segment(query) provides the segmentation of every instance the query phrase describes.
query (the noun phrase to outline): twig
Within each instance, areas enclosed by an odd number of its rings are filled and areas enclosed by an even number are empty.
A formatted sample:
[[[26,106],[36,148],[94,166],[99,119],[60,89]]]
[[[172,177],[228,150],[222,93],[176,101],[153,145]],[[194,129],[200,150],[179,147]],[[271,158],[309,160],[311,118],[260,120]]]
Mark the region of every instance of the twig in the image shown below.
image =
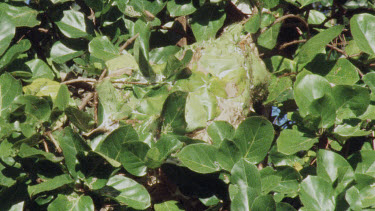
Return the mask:
[[[82,83],[95,83],[96,81],[95,79],[87,78],[77,78],[79,79],[74,79],[67,81],[62,82],[60,83],[64,84],[68,85],[66,84]]]
[[[372,142],[372,147],[374,151],[375,149],[375,133],[373,130],[371,134]]]
[[[294,18],[299,20],[303,23],[307,30],[307,35],[308,39],[310,36],[310,32],[308,23],[302,18],[300,16],[292,14],[288,14],[288,15],[283,16],[275,20],[270,26],[266,27],[261,30],[261,33],[263,33],[270,28],[278,23],[282,22],[283,21],[286,19],[290,18]]]
[[[107,69],[104,69],[100,76],[98,80],[99,81],[104,80],[102,79],[106,76],[107,72]]]
[[[145,86],[154,85],[158,83],[151,83],[137,82],[126,81],[122,81],[116,80],[118,81],[114,80],[116,81],[112,81],[112,83],[121,83],[126,84],[141,85],[147,85]]]
[[[84,97],[79,107],[78,106],[79,110],[83,110],[86,106],[90,100],[91,100],[94,95],[94,94],[95,93],[91,92],[85,97]]]
[[[98,94],[96,91],[94,94],[94,120],[96,125],[98,125]]]
[[[50,131],[46,131],[48,132],[45,132],[45,134],[50,140],[54,145],[56,149],[56,150],[58,153],[62,153],[62,150],[59,145],[55,138],[53,136],[51,132]]]
[[[292,45],[306,42],[306,40],[304,39],[302,40],[296,40],[286,43],[282,44],[279,48],[281,50],[287,47]]]
[[[43,139],[43,144],[46,152],[49,152],[48,145],[45,139]]]
[[[127,48],[130,44],[134,42],[135,40],[139,35],[139,33],[137,33],[137,34],[130,38],[121,46],[119,50],[120,54],[121,54],[123,50]]]
[[[325,46],[327,46],[338,52],[342,54],[347,58],[348,58],[348,56],[346,52],[341,49],[336,47],[336,46],[328,44]]]

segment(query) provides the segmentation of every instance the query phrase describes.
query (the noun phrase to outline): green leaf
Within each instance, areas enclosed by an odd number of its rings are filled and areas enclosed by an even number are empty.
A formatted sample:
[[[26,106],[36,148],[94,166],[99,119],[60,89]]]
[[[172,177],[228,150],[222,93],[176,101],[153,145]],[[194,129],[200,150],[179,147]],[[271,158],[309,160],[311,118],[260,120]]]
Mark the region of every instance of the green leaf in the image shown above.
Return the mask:
[[[288,77],[277,77],[273,76],[269,85],[268,89],[269,93],[266,102],[264,102],[265,104],[276,101],[277,102],[282,102],[287,100],[292,97],[292,80]]]
[[[0,23],[1,27],[0,32],[0,56],[5,52],[14,36],[16,27],[11,19],[5,12],[1,12],[0,15]]]
[[[331,183],[336,183],[335,192],[335,196],[341,193],[354,179],[354,172],[352,168],[345,158],[341,157],[340,155],[328,150],[319,150],[317,157],[317,175],[320,177],[325,179]]]
[[[89,113],[82,111],[75,107],[70,106],[65,109],[65,113],[70,121],[77,127],[81,130],[88,132],[89,130],[94,128],[95,124],[92,117]]]
[[[128,125],[126,125],[118,128],[110,133],[97,147],[95,151],[99,153],[105,157],[108,161],[108,158],[118,162],[120,162],[120,160],[122,144],[126,142],[134,141],[138,141],[138,135],[136,131],[134,130],[132,126]],[[112,164],[112,165],[117,163],[115,162],[110,164]]]
[[[58,41],[53,44],[53,45],[50,52],[50,56],[53,61],[59,64],[62,64],[70,60],[83,54],[85,52],[75,50],[65,45],[60,41]]]
[[[366,136],[372,133],[371,132],[371,131],[362,130],[361,128],[361,124],[360,124],[353,126],[349,124],[342,124],[344,125],[340,125],[336,126],[333,132],[338,135],[344,137],[351,137],[362,136]]]
[[[277,150],[282,153],[287,155],[291,155],[296,153],[302,150],[309,150],[314,144],[318,142],[318,138],[316,137],[310,136],[307,134],[299,131],[295,128],[291,129],[285,129],[281,131],[280,135],[277,140]]]
[[[128,117],[131,111],[129,107],[126,105],[124,97],[119,93],[119,91],[114,88],[112,84],[109,80],[104,80],[104,81],[97,85],[96,89],[98,94],[100,104],[102,109],[100,111],[99,109],[100,122],[103,124],[107,124],[111,122],[112,121],[124,119]]]
[[[6,66],[12,62],[22,53],[30,49],[31,45],[30,41],[26,39],[22,40],[17,44],[11,46],[0,59],[0,69],[4,68]]]
[[[52,80],[53,80],[55,76],[51,68],[42,60],[38,59],[33,59],[35,60],[31,60],[25,63],[30,69],[32,73],[33,76],[32,77],[33,79],[42,78],[46,78]]]
[[[85,18],[83,14],[80,12],[73,10],[66,10],[64,11],[63,12],[63,18],[59,21],[55,22],[63,34],[69,38],[77,38],[84,37],[87,35],[86,30]]]
[[[64,130],[59,133],[58,136],[57,140],[63,152],[63,153],[65,160],[65,164],[70,174],[73,178],[77,178],[78,176],[78,172],[80,163],[77,156],[83,154],[84,152],[89,150],[89,148],[82,138],[69,127],[65,127]]]
[[[330,28],[316,35],[312,38],[307,41],[301,48],[297,56],[296,61],[299,63],[304,64],[309,62],[320,52],[325,49],[325,47],[327,44],[341,33],[344,27],[343,25],[337,25],[335,26]]]
[[[182,16],[189,15],[193,13],[197,10],[194,6],[192,0],[178,0],[174,1],[168,1],[167,5],[167,9],[169,12],[171,17]]]
[[[90,41],[89,46],[89,51],[91,54],[93,56],[102,60],[107,61],[116,57],[120,55],[119,50],[118,48],[114,46],[108,38],[109,37],[103,36],[99,37],[96,37]]]
[[[276,210],[279,211],[296,211],[296,209],[294,207],[287,203],[282,202],[278,202],[277,204],[276,202]]]
[[[99,190],[102,195],[107,196],[113,199],[122,204],[124,204],[132,208],[142,210],[147,208],[151,205],[151,201],[150,196],[145,187],[139,184],[135,181],[129,178],[119,175],[117,175],[110,178],[105,187]]]
[[[337,118],[341,120],[349,118],[357,117],[365,113],[370,103],[370,94],[367,88],[362,87],[358,85],[337,85],[332,89],[337,111]]]
[[[261,181],[260,174],[256,166],[247,161],[243,159],[240,159],[234,166],[231,171],[231,183],[237,185],[240,189],[243,188],[249,187],[256,191],[258,193],[262,192],[261,191]]]
[[[279,34],[282,23],[277,23],[268,29],[264,32],[258,37],[257,42],[260,46],[265,48],[268,49],[272,49],[276,46],[277,42],[277,38]]]
[[[313,2],[318,2],[321,0],[299,0],[297,1],[301,4],[301,8],[310,4],[315,3]]]
[[[215,158],[217,151],[217,149],[213,146],[205,144],[192,144],[183,148],[177,155],[177,156],[182,163],[187,167],[192,170],[199,173],[210,173],[215,172],[220,170],[220,168]]]
[[[325,77],[330,83],[333,83],[337,85],[352,85],[356,83],[359,79],[358,70],[350,61],[344,58],[339,58],[341,59],[338,59],[335,65],[331,70]]]
[[[146,162],[147,166],[151,168],[155,168],[160,167],[160,166],[167,157],[172,153],[182,148],[183,144],[184,143],[180,142],[176,136],[166,135],[162,135],[160,138],[154,145],[147,153],[146,158]]]
[[[371,73],[368,73],[362,77],[362,79],[365,83],[371,90],[372,93],[375,93],[375,73],[373,72],[369,72]]]
[[[248,161],[252,163],[257,163],[263,160],[269,150],[273,140],[274,136],[274,132],[272,124],[267,120],[261,117],[250,117],[242,122],[238,127],[235,133],[234,140],[235,143],[241,151],[241,155]]]
[[[65,84],[61,84],[59,89],[57,93],[56,99],[54,101],[54,106],[55,106],[61,110],[64,110],[68,105],[70,97],[70,93],[68,88]]]
[[[347,190],[345,194],[345,198],[346,200],[349,204],[351,209],[354,210],[361,210],[362,206],[362,202],[360,198],[360,193],[358,189],[355,187],[353,186]]]
[[[297,79],[294,85],[294,96],[300,113],[303,118],[309,114],[319,117],[320,121],[319,126],[325,128],[327,128],[333,125],[335,120],[335,110],[336,112],[335,102],[332,96],[332,90],[330,85],[328,81],[324,78],[318,75],[310,74],[301,74],[297,76]]]
[[[9,115],[9,110],[11,105],[17,96],[23,95],[22,94],[22,86],[20,81],[15,79],[8,73],[3,73],[5,74],[0,75],[0,116],[3,117]]]
[[[74,182],[67,174],[63,174],[47,180],[39,184],[35,185],[28,186],[27,190],[31,198],[32,197],[43,192],[54,190],[68,184],[70,184]]]
[[[36,10],[34,10],[26,6],[13,6],[9,4],[4,3],[0,3],[0,11],[6,13],[11,19],[13,23],[16,27],[33,27],[40,24],[40,21],[37,20],[37,15],[40,13]]]
[[[56,157],[54,154],[43,151],[29,146],[30,145],[25,144],[21,144],[18,155],[19,156],[22,158],[36,157],[37,158],[44,158],[52,162],[60,162],[65,158],[61,157]]]
[[[137,71],[139,71],[139,67],[134,57],[130,54],[126,54],[114,58],[114,59],[109,60],[105,63],[108,68],[108,76],[111,77],[117,77],[125,75],[132,75],[132,72]]]
[[[233,211],[238,211],[251,210],[251,206],[253,203],[255,199],[259,194],[258,191],[253,188],[249,187],[245,187],[239,188],[236,186],[229,186],[230,188],[230,194],[232,199],[231,201],[230,210]],[[237,191],[238,192],[231,193],[231,187],[236,187]]]
[[[245,30],[250,33],[255,33],[259,30],[261,21],[260,17],[260,13],[258,12],[251,16],[245,24],[244,27]]]
[[[162,116],[163,117],[162,130],[164,133],[171,132],[182,134],[184,133],[186,128],[187,124],[185,120],[185,108],[186,100],[188,93],[178,91],[171,94],[168,97],[164,103],[163,107]]]
[[[241,155],[240,150],[234,142],[226,139],[222,141],[219,147],[218,151],[216,155],[216,160],[222,168],[228,171],[231,171],[232,167],[236,164],[235,163],[241,159]]]
[[[154,206],[155,211],[182,211],[185,209],[182,209],[181,205],[176,201],[167,201],[162,203],[156,204]]]
[[[122,144],[120,154],[117,160],[119,159],[119,160],[126,170],[130,173],[136,176],[144,176],[146,173],[147,168],[145,162],[145,158],[147,153],[150,148],[147,144],[139,141],[130,141]]]
[[[156,48],[152,49],[149,54],[149,61],[152,63],[157,64],[161,64],[166,63],[169,56],[174,55],[181,49],[177,46],[165,46],[167,47]]]
[[[271,195],[264,195],[256,197],[251,207],[251,210],[256,211],[265,211],[263,210],[272,211],[276,211],[276,205],[275,201]]]
[[[192,21],[191,26],[193,33],[195,37],[198,42],[200,41],[207,40],[211,38],[215,38],[216,34],[221,27],[223,26],[226,15],[225,13],[220,7],[211,5],[206,5],[204,6],[199,8],[192,16]]]
[[[334,191],[332,187],[332,184],[320,177],[314,176],[309,176],[302,181],[300,191],[300,198],[303,204],[307,209],[312,210],[335,210],[336,202],[334,196]]]
[[[360,14],[357,14],[353,16],[350,20],[350,26],[351,32],[356,43],[361,50],[371,55],[375,54],[375,40],[374,36],[371,35],[372,33],[375,29],[375,16],[370,14],[364,13]]]
[[[53,99],[56,99],[57,94],[61,85],[60,83],[46,78],[40,78],[33,80],[33,82],[32,83],[28,85],[23,87],[23,90],[25,93],[26,94],[38,96],[49,96]]]
[[[44,98],[30,95],[25,95],[21,97],[18,97],[14,102],[20,105],[25,105],[25,115],[26,113],[28,119],[32,119],[33,121],[32,123],[34,124],[38,122],[43,122],[49,120],[51,113],[51,106],[49,102],[45,99]],[[26,122],[30,124],[32,122]],[[34,127],[36,126],[34,125],[30,125]]]
[[[74,194],[66,195],[58,194],[57,198],[51,203],[49,204],[48,209],[50,211],[59,210],[80,211],[90,211],[94,210],[94,204],[92,199],[90,196],[80,195],[73,193]]]
[[[232,140],[233,136],[234,136],[235,130],[233,126],[227,122],[223,121],[215,121],[209,125],[207,129],[207,132],[211,139],[213,145],[216,146],[220,146],[221,144],[225,139]]]
[[[363,150],[359,152],[352,155],[348,160],[351,165],[355,168],[355,173],[357,178],[357,173],[358,174],[363,174],[368,175],[374,178],[375,178],[375,166],[373,165],[375,162],[375,151],[369,150]],[[357,181],[358,182],[359,182],[358,178]]]

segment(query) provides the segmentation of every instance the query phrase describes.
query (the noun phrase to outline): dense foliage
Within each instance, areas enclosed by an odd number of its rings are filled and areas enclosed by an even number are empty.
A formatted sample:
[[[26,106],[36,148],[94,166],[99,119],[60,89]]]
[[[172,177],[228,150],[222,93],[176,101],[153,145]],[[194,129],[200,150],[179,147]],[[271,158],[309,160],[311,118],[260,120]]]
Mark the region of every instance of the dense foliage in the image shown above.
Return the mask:
[[[374,133],[375,113],[375,5],[371,0],[90,0],[4,0],[0,5],[0,210],[217,210],[362,210],[375,208],[375,137]]]

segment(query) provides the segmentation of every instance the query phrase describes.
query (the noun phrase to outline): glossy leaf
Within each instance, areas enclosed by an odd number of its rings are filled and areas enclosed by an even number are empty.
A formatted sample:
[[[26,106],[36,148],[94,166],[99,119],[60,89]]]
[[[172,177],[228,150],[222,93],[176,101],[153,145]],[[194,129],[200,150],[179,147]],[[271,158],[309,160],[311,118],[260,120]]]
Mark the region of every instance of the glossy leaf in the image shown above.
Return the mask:
[[[197,10],[194,6],[192,0],[179,0],[175,1],[169,1],[167,4],[167,9],[172,17],[189,15],[193,13]]]
[[[21,40],[19,43],[14,45],[9,48],[1,58],[0,61],[0,69],[4,68],[6,66],[12,62],[22,53],[30,49],[31,45],[30,41],[26,39],[25,40]]]
[[[207,40],[211,38],[214,38],[219,29],[223,26],[226,16],[224,12],[219,7],[210,5],[208,6],[204,6],[198,9],[192,16],[192,20],[191,27],[195,37],[198,42],[200,41]]]
[[[0,25],[2,26],[0,30],[0,56],[5,52],[14,36],[16,27],[13,23],[10,17],[4,12],[2,12],[0,16]]]
[[[83,51],[78,51],[71,48],[65,45],[60,41],[58,41],[53,44],[53,45],[50,52],[51,59],[55,62],[61,64],[66,62],[70,60],[83,54]]]
[[[371,89],[372,93],[375,93],[375,73],[371,72],[369,73],[368,73],[362,77],[362,79],[369,88]]]
[[[112,59],[120,55],[118,48],[115,47],[106,36],[102,36],[100,37],[96,37],[90,41],[88,49],[92,56],[101,59],[105,61]]]
[[[182,148],[183,144],[183,143],[178,140],[177,137],[169,135],[162,135],[160,138],[151,149],[147,152],[146,159],[146,164],[151,168],[155,168],[160,167],[160,166],[167,157],[172,153]]]
[[[108,158],[118,162],[120,162],[121,152],[122,147],[123,143],[134,141],[138,141],[138,135],[134,129],[130,125],[126,125],[118,128],[110,133],[96,148],[95,151],[100,153],[100,154],[105,156],[104,159],[105,157],[108,161]],[[112,163],[110,164],[116,164],[116,162]]]
[[[250,117],[241,123],[238,127],[235,133],[234,140],[235,143],[241,151],[241,155],[248,161],[252,163],[257,163],[263,160],[267,153],[272,143],[274,136],[274,132],[272,124],[267,120],[261,117]]]
[[[154,206],[155,211],[183,211],[184,209],[183,210],[177,201],[167,201],[162,203],[156,204]]]
[[[187,167],[192,170],[199,173],[210,173],[215,172],[220,170],[220,166],[217,163],[215,159],[216,153],[217,153],[217,149],[213,146],[205,144],[192,144],[183,148],[177,155],[177,156],[182,163]]]
[[[147,153],[149,149],[148,145],[142,142],[138,141],[129,141],[122,144],[119,157],[118,158],[121,163],[128,172],[136,176],[144,176],[146,173],[147,168],[145,162],[145,158]]]
[[[222,141],[219,147],[218,151],[216,155],[216,160],[222,168],[228,171],[231,171],[232,167],[241,159],[241,155],[240,150],[234,142],[226,139]]]
[[[60,175],[36,185],[28,186],[28,189],[27,189],[30,196],[31,197],[43,192],[54,190],[65,185],[70,184],[74,182],[67,174],[62,174],[64,175]]]
[[[95,124],[92,117],[87,113],[78,109],[78,108],[70,106],[65,109],[65,112],[69,120],[77,127],[81,130],[88,132],[89,130],[94,128],[94,124]]]
[[[327,44],[341,33],[344,27],[343,25],[337,25],[335,26],[330,28],[316,35],[305,43],[300,50],[297,57],[297,62],[303,64],[310,62],[318,53],[325,49],[326,44]]]
[[[258,196],[254,201],[251,207],[251,210],[258,211],[270,210],[271,211],[276,211],[276,205],[275,201],[271,195],[261,195],[263,196]]]
[[[281,25],[281,23],[277,23],[268,29],[259,36],[257,41],[259,45],[265,48],[270,49],[274,48],[277,43],[277,38],[280,31]]]
[[[19,156],[22,158],[28,158],[32,157],[39,158],[43,158],[53,162],[60,162],[64,159],[61,157],[56,157],[54,154],[43,151],[29,146],[30,145],[25,144],[21,144],[18,155]]]
[[[309,136],[306,134],[297,130],[298,129],[284,129],[280,134],[280,135],[277,140],[277,147],[278,151],[282,153],[287,155],[291,155],[300,151],[305,150],[309,150],[314,144],[318,142],[318,138],[313,136]]]
[[[86,31],[86,27],[84,15],[80,12],[73,10],[67,10],[63,12],[63,18],[59,21],[55,22],[63,34],[69,38],[78,38],[83,37],[87,35]]]
[[[243,188],[249,187],[253,189],[258,193],[262,192],[261,191],[261,181],[259,172],[255,165],[243,159],[240,159],[234,166],[231,171],[231,183],[237,185],[240,189]]]
[[[80,163],[77,156],[83,154],[84,152],[89,150],[89,148],[82,138],[69,127],[67,127],[57,135],[57,140],[61,149],[62,149],[65,160],[65,164],[69,172],[72,177],[77,178],[78,176],[78,172],[79,168],[78,167]]]
[[[33,75],[32,79],[41,78],[45,78],[53,80],[55,76],[51,68],[42,60],[38,59],[34,59],[27,62],[26,64],[30,69]]]
[[[301,185],[300,194],[300,198],[303,204],[307,209],[316,210],[334,210],[336,202],[334,196],[334,191],[330,183],[320,177],[314,176],[309,176],[302,181]]]
[[[22,95],[22,87],[20,81],[17,80],[7,73],[0,75],[0,116],[4,117],[7,114],[9,114],[8,111],[9,108],[16,97]]]
[[[49,211],[58,210],[80,211],[90,211],[94,210],[94,204],[92,198],[89,196],[73,194],[69,195],[65,195],[59,194],[55,200],[53,202],[49,204],[48,209]]]
[[[352,168],[348,162],[342,157],[340,155],[328,150],[319,150],[317,157],[317,173],[319,177],[323,178],[332,183],[336,182],[337,184],[335,188],[335,195],[337,195],[344,191],[347,186],[354,180],[354,172]]]
[[[99,190],[101,194],[112,198],[120,203],[128,206],[135,209],[146,209],[151,205],[151,201],[150,196],[145,187],[139,184],[135,181],[129,178],[119,175],[117,175],[110,178],[105,187]]]
[[[221,144],[225,139],[232,140],[233,136],[234,136],[235,130],[233,126],[227,122],[223,121],[216,121],[214,122],[208,126],[207,131],[212,141],[213,145],[218,146],[222,145]]]
[[[187,125],[186,123],[185,116],[185,107],[187,95],[187,93],[183,92],[175,92],[171,94],[170,94],[166,100],[163,106],[162,116],[163,118],[162,131],[167,132],[184,133]]]
[[[37,16],[39,13],[38,11],[25,6],[13,6],[9,4],[4,3],[0,3],[0,11],[1,11],[7,14],[11,19],[13,23],[16,27],[33,27],[40,24],[40,20],[37,20]]]
[[[352,64],[351,62],[344,58],[339,58],[341,59],[338,59],[335,65],[325,77],[330,83],[333,83],[337,85],[352,85],[356,83],[359,79],[358,71],[357,67]]]
[[[355,41],[359,48],[363,51],[371,55],[375,54],[375,39],[371,34],[374,29],[375,31],[375,16],[370,14],[362,13],[364,14],[357,14],[353,16],[350,20],[350,28]]]

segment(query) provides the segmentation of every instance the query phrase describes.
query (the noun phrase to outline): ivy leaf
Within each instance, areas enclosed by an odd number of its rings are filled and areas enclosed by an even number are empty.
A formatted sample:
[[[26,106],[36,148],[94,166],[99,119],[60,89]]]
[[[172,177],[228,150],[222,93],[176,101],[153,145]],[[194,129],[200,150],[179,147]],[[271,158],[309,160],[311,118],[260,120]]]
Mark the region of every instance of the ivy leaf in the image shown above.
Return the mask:
[[[199,8],[192,16],[192,21],[191,26],[193,33],[195,37],[198,42],[200,41],[207,40],[211,38],[215,38],[216,34],[221,27],[223,26],[226,15],[225,13],[220,7],[211,5],[206,5],[204,6]]]
[[[30,49],[31,45],[30,41],[27,39],[23,39],[25,40],[22,40],[17,44],[14,45],[9,48],[1,58],[0,61],[0,69],[4,68],[6,66],[12,62],[22,53]]]
[[[80,195],[79,195],[75,193],[68,195],[58,194],[57,198],[51,203],[49,204],[48,209],[49,211],[58,210],[64,210],[75,211],[86,210],[84,211],[94,210],[94,204],[92,199],[90,196]]]
[[[89,51],[91,54],[91,56],[107,61],[116,57],[120,55],[119,51],[110,41],[107,36],[102,36],[100,37],[96,37],[90,41],[89,46]]]
[[[111,198],[122,204],[128,205],[129,207],[142,210],[148,208],[151,204],[151,200],[150,196],[145,187],[139,184],[135,181],[129,178],[119,175],[115,175],[108,180],[107,185],[103,188],[99,190],[100,194]]]
[[[183,144],[183,143],[178,140],[177,137],[169,135],[162,135],[160,138],[154,145],[147,153],[146,158],[146,164],[151,168],[155,168],[160,167],[160,166],[167,157],[172,153],[176,151],[181,148],[182,148]]]
[[[375,54],[375,40],[374,36],[371,35],[372,33],[375,29],[375,16],[370,14],[364,13],[362,14],[357,14],[353,16],[350,20],[350,26],[351,32],[356,43],[361,50],[371,55]]]
[[[5,73],[1,75],[0,76],[0,116],[3,117],[9,115],[9,110],[11,105],[17,96],[23,95],[22,94],[22,86],[20,81],[13,78],[9,73]]]
[[[270,195],[262,195],[255,198],[255,199],[251,207],[251,210],[260,210],[258,211],[265,210],[276,210],[276,204],[274,198]]]
[[[30,145],[25,144],[21,144],[18,155],[22,158],[36,157],[37,158],[44,158],[52,162],[60,162],[65,158],[61,157],[56,157],[54,154],[43,151],[29,146]]]
[[[168,97],[164,103],[163,107],[162,116],[163,117],[162,130],[164,133],[168,132],[181,133],[179,134],[184,133],[187,125],[185,118],[185,108],[186,100],[188,93],[178,91],[171,94]]]
[[[130,142],[123,143],[121,147],[120,155],[119,156],[119,160],[126,170],[130,173],[136,176],[144,176],[146,173],[147,168],[145,162],[145,158],[147,153],[150,148],[147,144],[139,141],[128,141]]]
[[[32,197],[43,192],[54,190],[65,185],[70,184],[74,182],[67,174],[63,174],[47,180],[39,184],[35,185],[28,186],[27,190],[31,198]]]
[[[60,41],[58,41],[53,44],[53,45],[50,52],[50,56],[53,61],[59,64],[62,64],[70,60],[83,54],[85,52],[75,50],[67,46]]]
[[[259,45],[267,49],[272,49],[276,46],[277,42],[277,38],[279,34],[282,23],[277,23],[268,29],[259,36],[257,41]]]
[[[167,4],[167,9],[172,17],[189,15],[193,13],[197,10],[194,6],[192,0],[179,0],[175,1],[169,1]]]
[[[0,23],[1,27],[0,32],[0,56],[5,52],[14,36],[16,27],[11,19],[5,12],[1,12],[0,15]]]
[[[192,170],[199,173],[210,173],[215,172],[220,170],[220,166],[217,163],[215,158],[217,151],[217,149],[213,146],[205,144],[192,144],[183,148],[177,155],[177,156],[182,163],[187,167]]]
[[[335,197],[339,194],[355,179],[353,170],[349,163],[342,157],[340,155],[328,150],[319,150],[317,157],[317,175],[322,178],[323,178],[332,183],[334,182],[337,184],[335,188]]]
[[[86,29],[85,19],[84,15],[80,12],[73,10],[67,10],[63,11],[63,18],[59,21],[55,22],[63,34],[69,38],[78,38],[87,36]]]
[[[336,201],[334,197],[334,191],[332,187],[332,184],[320,177],[314,176],[309,176],[302,181],[301,185],[300,194],[300,198],[305,208],[313,210],[335,210]]]
[[[325,77],[330,83],[333,83],[337,85],[352,85],[356,83],[359,79],[358,71],[357,67],[353,65],[350,61],[344,58],[339,58],[341,59],[338,59],[335,65],[331,70]]]
[[[274,136],[274,132],[272,124],[267,120],[261,117],[250,117],[242,122],[238,127],[235,133],[234,140],[235,143],[241,151],[241,155],[248,161],[252,163],[257,163],[263,160],[271,146]]]
[[[318,138],[309,136],[306,134],[297,130],[297,129],[293,128],[292,130],[290,129],[284,129],[280,134],[280,135],[277,140],[277,147],[278,151],[282,153],[287,155],[291,155],[298,152],[302,150],[309,150],[314,144],[318,142]]]
[[[182,209],[181,205],[176,201],[167,201],[162,203],[156,204],[154,206],[155,211],[182,211],[185,209]]]
[[[316,35],[312,38],[307,41],[301,48],[297,56],[296,61],[301,64],[304,64],[309,62],[320,52],[324,49],[327,44],[341,33],[344,27],[343,25],[337,25],[335,26],[330,28]]]
[[[209,125],[207,129],[207,133],[208,133],[212,141],[214,146],[220,146],[221,144],[225,139],[232,140],[233,136],[234,136],[235,130],[233,126],[227,122],[223,121],[215,121]]]
[[[250,187],[254,189],[257,193],[261,193],[261,181],[260,174],[258,170],[254,164],[252,164],[244,159],[241,159],[234,165],[231,171],[231,183],[236,185],[240,188]]]
[[[53,72],[49,66],[42,60],[38,59],[33,59],[35,60],[31,60],[25,63],[30,69],[33,75],[32,77],[33,79],[42,78],[46,78],[52,80],[53,80],[55,76]]]
[[[82,111],[75,107],[70,106],[65,109],[65,113],[70,121],[77,127],[81,130],[88,132],[89,130],[94,128],[95,124],[92,117],[87,113],[83,111]]]
[[[39,13],[38,11],[30,8],[26,6],[13,6],[9,4],[5,3],[0,3],[0,11],[1,11],[7,14],[12,20],[13,24],[17,27],[33,27],[40,24],[40,21],[37,20],[37,16]]]

